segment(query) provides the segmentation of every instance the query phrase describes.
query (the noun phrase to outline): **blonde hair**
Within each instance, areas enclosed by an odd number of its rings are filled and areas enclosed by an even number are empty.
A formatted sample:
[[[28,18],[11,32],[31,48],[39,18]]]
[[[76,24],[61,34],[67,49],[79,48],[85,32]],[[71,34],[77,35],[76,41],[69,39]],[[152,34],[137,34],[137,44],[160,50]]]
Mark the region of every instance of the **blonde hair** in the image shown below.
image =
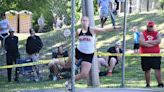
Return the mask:
[[[85,18],[88,20],[90,19],[86,16],[82,16],[81,21],[84,17]]]

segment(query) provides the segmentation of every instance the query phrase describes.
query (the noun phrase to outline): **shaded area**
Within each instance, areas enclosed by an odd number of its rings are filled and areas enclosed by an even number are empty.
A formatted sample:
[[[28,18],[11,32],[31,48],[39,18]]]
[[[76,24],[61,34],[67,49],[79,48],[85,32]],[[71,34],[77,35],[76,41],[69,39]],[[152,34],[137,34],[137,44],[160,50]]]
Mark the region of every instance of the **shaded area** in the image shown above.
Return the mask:
[[[29,90],[29,89],[33,90],[37,90],[44,89],[43,92],[47,89],[64,89],[64,85],[62,84],[66,81],[64,80],[60,80],[56,82],[52,81],[48,81],[48,75],[49,71],[48,70],[47,65],[46,65],[42,67],[43,72],[44,80],[37,82],[29,81],[31,82],[23,81],[20,83],[13,82],[9,83],[7,81],[6,74],[3,70],[0,70],[0,72],[3,71],[0,74],[0,89],[2,89],[2,92],[8,92],[22,90]],[[164,22],[163,24],[164,18],[164,12],[159,13],[155,12],[150,13],[134,14],[128,16],[128,23],[127,40],[127,49],[132,49],[133,47],[133,33],[129,30],[133,27],[131,26],[136,25],[141,29],[146,25],[146,21],[150,19],[150,20],[154,20],[159,26],[157,26],[157,29],[160,29],[161,34],[163,32],[164,34],[164,29],[162,29],[164,26]],[[126,71],[125,75],[126,85],[124,86],[133,88],[135,87],[139,87],[144,88],[145,84],[144,75],[141,69],[140,62],[140,57],[127,57],[126,60],[125,71]],[[37,34],[40,35],[43,41],[44,45],[43,49],[41,51],[41,59],[51,59],[51,55],[47,55],[47,53],[51,53],[52,50],[57,46],[61,44],[65,44],[70,47],[70,41],[71,41],[70,37],[68,38],[63,38],[62,31],[60,32],[52,31],[50,32],[45,33],[41,34]],[[97,35],[97,43],[98,51],[106,51],[108,47],[114,45],[114,43],[118,40],[122,39],[122,30],[118,31],[106,32],[104,32]],[[120,88],[121,78],[121,70],[120,68],[115,70],[112,77],[100,77],[101,85],[100,87],[107,88]],[[22,37],[20,37],[20,51],[23,57],[24,54],[25,56],[25,46],[27,34],[26,34]],[[85,88],[87,87],[86,82],[87,81],[81,80],[76,83],[77,88]],[[152,76],[151,81],[153,89],[154,88],[156,88],[157,83],[154,74],[154,72],[152,72]],[[123,17],[119,17],[118,16],[117,21],[118,25],[123,23]],[[1,63],[1,64],[5,64],[4,59],[0,57]],[[164,70],[164,64],[162,63],[162,70]],[[99,20],[96,20],[96,24],[99,24]],[[110,24],[112,22],[108,21],[107,26]],[[161,45],[161,48],[164,49],[164,45]],[[162,36],[162,40],[164,40],[163,34]],[[164,62],[164,59],[161,61]],[[164,71],[162,71],[163,75]],[[79,26],[78,24],[76,27]],[[163,78],[164,80],[164,75]],[[93,90],[95,89],[90,89]]]

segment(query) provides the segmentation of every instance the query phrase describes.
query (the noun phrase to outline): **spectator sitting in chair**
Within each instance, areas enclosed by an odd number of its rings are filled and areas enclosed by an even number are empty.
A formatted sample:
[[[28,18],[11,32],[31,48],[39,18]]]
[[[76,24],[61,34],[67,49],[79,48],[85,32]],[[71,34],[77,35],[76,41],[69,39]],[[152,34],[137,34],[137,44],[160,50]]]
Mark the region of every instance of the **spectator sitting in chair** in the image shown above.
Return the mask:
[[[50,80],[55,80],[53,81],[57,80],[57,76],[55,75],[57,75],[59,71],[59,67],[58,67],[59,65],[61,69],[62,66],[62,69],[65,64],[65,61],[64,60],[60,60],[57,58],[68,57],[68,51],[64,51],[62,46],[59,46],[57,50],[57,52],[52,52],[52,58],[53,58],[52,62],[49,63],[50,76],[49,74],[49,76]]]
[[[107,75],[110,76],[112,76],[112,72],[114,68],[119,62],[120,60],[121,62],[121,56],[109,56],[108,59],[109,68],[108,73]],[[116,42],[114,47],[110,47],[107,51],[107,52],[112,53],[118,53],[116,54],[122,53],[121,46],[121,42],[118,41]]]

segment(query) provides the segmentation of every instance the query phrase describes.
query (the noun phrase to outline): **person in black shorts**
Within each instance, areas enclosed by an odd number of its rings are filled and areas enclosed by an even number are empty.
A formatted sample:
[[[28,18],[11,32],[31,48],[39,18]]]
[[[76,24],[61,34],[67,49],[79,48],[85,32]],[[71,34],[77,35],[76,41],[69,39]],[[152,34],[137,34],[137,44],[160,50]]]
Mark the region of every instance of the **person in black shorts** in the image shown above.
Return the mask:
[[[134,52],[136,52],[134,51],[139,49],[139,43],[134,43],[134,48],[133,46]]]
[[[134,53],[139,53],[139,41],[140,33],[135,25],[132,30],[134,33],[133,32],[134,41],[134,45],[133,50],[134,48]]]
[[[141,64],[142,70],[146,72],[145,76],[147,80],[148,83],[147,83],[146,87],[150,87],[149,81],[150,83],[150,77],[149,73],[151,69],[153,69],[157,72],[154,73],[156,73],[156,77],[158,81],[158,87],[164,87],[164,86],[161,79],[161,74],[159,73],[161,69],[160,65],[161,67],[161,57],[141,57]]]
[[[140,52],[143,54],[150,54],[148,53],[154,54],[158,54],[160,53],[160,49],[159,45],[161,41],[161,38],[159,33],[154,28],[154,23],[153,21],[149,21],[147,24],[147,29],[143,31],[140,35]],[[146,87],[150,87],[150,79],[151,69],[154,69],[155,71],[156,78],[158,83],[158,87],[164,87],[164,84],[162,82],[161,69],[160,65],[161,67],[161,57],[159,56],[147,57],[143,57],[142,55],[141,60],[141,65],[142,69],[145,73]]]
[[[120,29],[121,27],[118,26],[114,28],[115,27],[110,28],[112,27],[101,28],[89,27],[89,18],[85,16],[83,16],[81,20],[81,23],[82,27],[77,30],[76,35],[78,38],[78,44],[76,49],[75,50],[75,57],[77,62],[78,60],[82,59],[81,65],[81,69],[80,73],[75,76],[75,81],[77,81],[81,79],[87,78],[91,69],[92,63],[93,58],[95,50],[95,39],[94,35],[101,32],[107,31],[111,31],[116,29]],[[71,90],[71,81],[69,80],[65,82],[66,90],[69,91]],[[68,61],[69,63],[71,60],[71,58],[69,58]]]

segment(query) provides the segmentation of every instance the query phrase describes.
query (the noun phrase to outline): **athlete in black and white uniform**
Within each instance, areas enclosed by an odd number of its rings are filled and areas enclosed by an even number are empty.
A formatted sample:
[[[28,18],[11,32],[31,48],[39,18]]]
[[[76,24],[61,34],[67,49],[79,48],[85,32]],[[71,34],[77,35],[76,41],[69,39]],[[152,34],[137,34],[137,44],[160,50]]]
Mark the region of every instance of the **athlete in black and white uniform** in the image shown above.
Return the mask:
[[[84,78],[88,77],[91,67],[92,63],[92,61],[95,49],[95,37],[94,35],[100,32],[106,31],[110,31],[119,29],[122,28],[118,26],[116,27],[115,28],[115,29],[110,27],[102,28],[93,28],[89,27],[89,18],[85,16],[83,16],[81,20],[81,22],[82,28],[77,30],[76,36],[77,34],[78,38],[78,44],[76,50],[75,56],[77,61],[80,59],[82,59],[81,66],[81,72],[75,76],[75,80],[77,81]],[[66,89],[69,90],[71,89],[70,80],[68,81],[66,81]],[[72,61],[71,60],[69,57],[68,62]],[[64,66],[70,65],[72,64],[67,64]]]
[[[77,60],[82,59],[82,60],[87,62],[92,63],[92,61],[95,49],[94,46],[95,38],[90,31],[90,27],[89,26],[86,32],[84,32],[81,30],[78,36],[79,36],[78,42],[79,42],[77,47],[76,50],[76,54],[75,55],[77,56],[75,56]]]

